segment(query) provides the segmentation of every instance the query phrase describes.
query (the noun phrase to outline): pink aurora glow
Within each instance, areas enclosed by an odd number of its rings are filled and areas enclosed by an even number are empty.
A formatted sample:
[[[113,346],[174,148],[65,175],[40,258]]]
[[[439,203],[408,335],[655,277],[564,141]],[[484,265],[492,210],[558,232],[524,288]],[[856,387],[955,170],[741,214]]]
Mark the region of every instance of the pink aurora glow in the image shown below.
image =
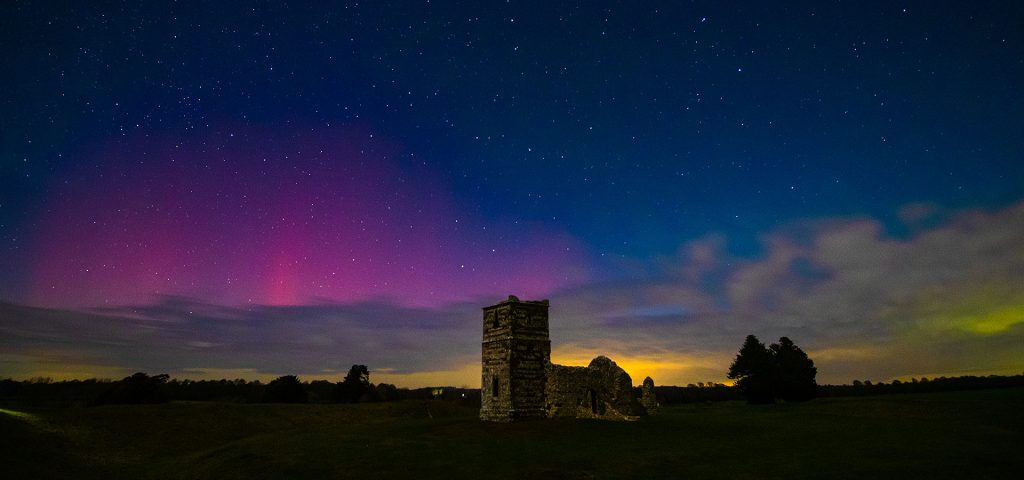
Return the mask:
[[[510,292],[537,297],[586,280],[587,270],[580,244],[563,232],[513,221],[503,222],[484,218],[473,205],[461,204],[425,162],[413,161],[396,146],[376,139],[365,130],[332,128],[323,130],[293,130],[286,133],[244,129],[180,141],[147,138],[104,146],[78,170],[54,184],[34,244],[30,297],[35,305],[84,306],[146,302],[154,295],[185,295],[223,303],[296,304],[314,301],[346,302],[379,299],[409,306],[434,306],[482,295],[501,297]]]

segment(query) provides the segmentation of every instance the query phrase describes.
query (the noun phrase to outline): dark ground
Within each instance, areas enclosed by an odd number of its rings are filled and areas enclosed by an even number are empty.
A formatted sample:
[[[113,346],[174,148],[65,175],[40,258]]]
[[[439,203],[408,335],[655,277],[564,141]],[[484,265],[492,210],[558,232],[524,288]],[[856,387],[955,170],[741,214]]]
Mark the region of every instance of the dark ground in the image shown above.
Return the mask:
[[[1020,478],[1024,463],[1024,388],[848,398],[823,398],[808,403],[753,406],[732,402],[667,407],[661,415],[630,422],[559,420],[512,424],[479,423],[476,409],[445,401],[414,401],[351,405],[286,405],[183,402],[155,405],[46,408],[5,405],[0,413],[0,458],[4,478],[209,478],[214,479],[311,478],[745,478]]]

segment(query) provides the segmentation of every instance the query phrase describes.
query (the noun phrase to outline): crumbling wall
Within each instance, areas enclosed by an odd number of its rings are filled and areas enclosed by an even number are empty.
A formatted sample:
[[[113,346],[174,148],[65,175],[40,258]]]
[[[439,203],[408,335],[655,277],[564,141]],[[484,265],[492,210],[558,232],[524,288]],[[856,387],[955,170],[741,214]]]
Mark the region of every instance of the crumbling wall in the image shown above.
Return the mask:
[[[589,376],[586,367],[574,367],[551,364],[548,369],[547,382],[545,390],[547,416],[552,417],[577,417],[579,410],[591,411],[589,396]]]
[[[507,300],[483,309],[481,400],[480,418],[489,421],[510,421],[521,419],[565,416],[581,418],[624,419],[644,413],[644,407],[633,395],[632,381],[629,375],[611,360],[603,356],[593,359],[588,367],[571,367],[551,364],[548,317],[549,301],[522,301],[510,295]]]
[[[548,367],[547,384],[545,389],[547,413],[549,417],[564,416],[582,418],[623,419],[642,413],[642,409],[632,395],[632,382],[630,376],[620,367],[606,357],[600,356],[591,361],[589,367],[571,367],[552,364]]]

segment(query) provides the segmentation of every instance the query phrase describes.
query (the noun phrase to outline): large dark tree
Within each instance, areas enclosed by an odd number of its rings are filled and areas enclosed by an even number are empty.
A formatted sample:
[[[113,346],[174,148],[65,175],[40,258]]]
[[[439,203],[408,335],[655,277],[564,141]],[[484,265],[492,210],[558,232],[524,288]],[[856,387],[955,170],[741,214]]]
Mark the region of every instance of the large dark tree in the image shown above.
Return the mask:
[[[343,381],[337,384],[335,397],[337,401],[347,403],[353,403],[370,400],[373,392],[372,386],[369,381],[369,375],[368,368],[364,365],[353,365]]]
[[[767,347],[754,336],[748,335],[736,358],[730,367],[728,378],[737,380],[736,384],[740,392],[749,403],[761,404],[774,402],[777,397],[787,401],[805,401],[816,397],[817,385],[815,379],[817,370],[810,358],[787,337],[780,338],[779,342]]]
[[[278,378],[270,382],[266,387],[263,397],[263,401],[275,403],[306,403],[308,400],[308,396],[304,387],[297,377],[293,375],[287,375]]]
[[[772,344],[770,348],[776,367],[776,394],[784,400],[789,401],[806,401],[815,397],[817,388],[816,379],[817,370],[813,362],[802,349],[797,346],[787,337],[781,337],[778,344]]]
[[[771,352],[753,335],[748,335],[738,354],[729,369],[728,378],[736,380],[736,384],[740,392],[749,403],[773,403],[775,396],[773,389],[774,364]]]

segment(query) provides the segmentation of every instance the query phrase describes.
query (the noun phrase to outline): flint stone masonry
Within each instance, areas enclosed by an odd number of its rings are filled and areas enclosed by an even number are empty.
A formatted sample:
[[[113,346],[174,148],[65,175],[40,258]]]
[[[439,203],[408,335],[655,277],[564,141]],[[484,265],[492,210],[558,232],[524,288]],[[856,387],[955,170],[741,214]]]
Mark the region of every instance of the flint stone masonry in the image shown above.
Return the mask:
[[[547,366],[550,362],[550,341],[548,335],[548,301],[521,301],[513,295],[505,301],[484,309],[482,356],[481,420],[508,421],[519,419],[546,417],[544,391],[547,378]]]
[[[483,309],[482,377],[480,418],[489,421],[509,421],[532,418],[563,417],[610,419],[625,419],[646,413],[642,404],[633,397],[631,376],[604,355],[593,359],[588,367],[574,367],[551,364],[550,359],[550,348],[548,314],[549,301],[522,301],[511,295],[506,301]]]

